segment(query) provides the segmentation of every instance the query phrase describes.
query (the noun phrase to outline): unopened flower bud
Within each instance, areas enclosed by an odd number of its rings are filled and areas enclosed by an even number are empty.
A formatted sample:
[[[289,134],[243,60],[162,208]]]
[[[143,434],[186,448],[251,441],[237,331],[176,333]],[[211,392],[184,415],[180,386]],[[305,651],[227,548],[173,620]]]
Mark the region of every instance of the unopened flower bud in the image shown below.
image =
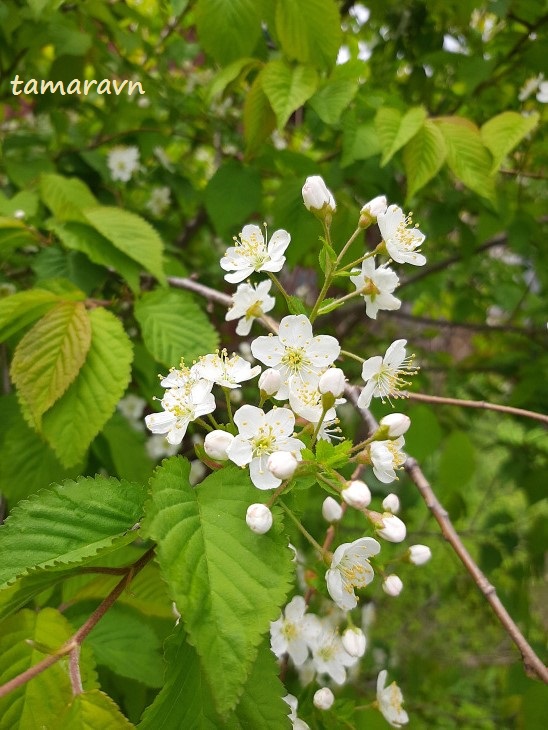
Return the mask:
[[[428,546],[420,544],[416,544],[409,547],[408,555],[408,559],[412,564],[417,565],[422,565],[429,561],[432,556],[431,550]]]
[[[228,459],[227,450],[234,440],[234,436],[227,431],[219,430],[214,430],[207,434],[204,440],[204,450],[209,457],[218,461],[224,461]]]
[[[403,541],[406,536],[406,527],[403,521],[395,515],[386,513],[382,517],[381,524],[381,528],[377,530],[377,534],[382,538],[390,542],[398,543]]]
[[[23,209],[18,209],[13,212],[13,217],[18,220],[22,220],[26,217],[26,213]]]
[[[323,395],[324,394],[329,393],[336,398],[340,397],[343,393],[345,385],[345,376],[343,371],[339,368],[330,368],[320,376],[318,387],[319,392]]]
[[[292,453],[288,451],[275,451],[268,457],[267,468],[277,479],[285,480],[292,477],[298,465],[298,461]]]
[[[302,189],[302,194],[305,207],[320,219],[324,219],[333,214],[336,209],[336,204],[333,196],[325,184],[324,179],[320,176],[312,176],[307,178]]]
[[[400,501],[396,494],[390,492],[385,498],[382,503],[384,510],[395,514],[399,512],[400,506]]]
[[[342,639],[342,643],[344,648],[350,656],[358,658],[362,657],[364,655],[366,648],[366,638],[362,630],[356,627],[350,627],[343,632]]]
[[[272,514],[269,508],[265,505],[260,503],[249,505],[246,515],[246,523],[252,531],[258,534],[263,534],[269,531],[272,526],[273,520]]]
[[[386,437],[390,439],[395,439],[406,433],[410,426],[411,422],[410,418],[407,415],[399,413],[392,413],[383,417],[380,421],[380,428],[386,428]]]
[[[347,488],[342,490],[341,495],[346,503],[357,509],[362,509],[366,507],[370,504],[372,497],[371,493],[367,485],[363,481],[355,480],[350,482],[349,486]]]
[[[334,696],[332,691],[327,687],[323,687],[315,692],[313,699],[313,703],[315,707],[319,709],[324,711],[329,710],[332,706],[334,702]]]
[[[387,206],[387,200],[385,196],[377,196],[363,206],[360,212],[359,227],[366,228],[376,221],[378,216],[386,212]]]
[[[324,518],[327,522],[335,522],[340,520],[343,515],[343,510],[340,504],[332,497],[328,496],[324,501],[322,507],[322,514]]]
[[[403,588],[403,583],[400,578],[396,574],[387,576],[382,585],[384,591],[389,595],[394,597],[398,596],[401,592]]]
[[[281,375],[279,371],[274,369],[265,369],[262,373],[258,380],[258,384],[261,394],[268,396],[274,395],[280,388],[282,383]]]

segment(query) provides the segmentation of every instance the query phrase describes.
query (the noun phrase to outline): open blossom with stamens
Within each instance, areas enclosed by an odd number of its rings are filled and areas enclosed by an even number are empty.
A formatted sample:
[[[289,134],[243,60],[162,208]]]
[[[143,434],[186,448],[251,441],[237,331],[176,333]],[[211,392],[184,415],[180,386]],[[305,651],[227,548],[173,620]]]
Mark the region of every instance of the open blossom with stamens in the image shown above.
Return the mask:
[[[282,615],[270,625],[271,647],[275,655],[280,658],[287,653],[297,667],[302,665],[309,656],[309,647],[314,637],[321,632],[321,623],[317,616],[310,614],[306,614],[307,606],[305,600],[302,596],[295,596],[287,605]]]
[[[313,664],[318,674],[328,674],[337,684],[342,685],[346,680],[346,667],[352,666],[356,663],[358,658],[349,654],[346,650],[336,628],[333,627],[327,620],[322,621],[322,630],[311,640],[312,658]]]
[[[282,229],[274,232],[267,245],[259,225],[245,225],[238,238],[234,238],[236,245],[228,248],[219,265],[226,271],[234,271],[224,276],[225,280],[231,283],[238,283],[250,276],[255,271],[279,272],[285,261],[284,253],[291,240],[290,234]]]
[[[381,232],[388,254],[395,261],[399,263],[409,263],[420,267],[426,263],[426,258],[416,251],[421,245],[425,239],[424,234],[417,228],[412,226],[411,213],[407,217],[397,205],[390,205],[384,213],[380,213],[377,218],[377,223]]]
[[[241,383],[256,376],[261,370],[260,366],[256,366],[252,368],[250,363],[239,355],[233,354],[229,357],[225,348],[220,353],[210,354],[200,357],[199,361],[193,366],[192,371],[199,377],[217,384],[223,387],[232,389],[240,387]]]
[[[398,728],[408,723],[409,719],[407,712],[402,708],[403,698],[402,692],[395,681],[387,687],[385,687],[387,674],[387,670],[383,670],[378,674],[377,685],[377,701],[380,712],[391,726]]]
[[[190,423],[203,415],[213,412],[215,408],[215,398],[211,393],[212,383],[206,380],[191,380],[183,387],[169,388],[161,401],[164,411],[146,416],[145,421],[148,428],[155,434],[166,434],[167,441],[171,444],[177,444],[181,442]]]
[[[123,182],[128,182],[131,178],[133,174],[139,167],[139,149],[134,146],[116,146],[109,151],[107,158],[107,165],[110,171],[113,180],[119,180]]]
[[[290,382],[294,379],[302,380],[307,374],[320,374],[340,355],[340,345],[334,337],[327,335],[314,336],[311,323],[305,315],[290,315],[283,318],[280,323],[279,336],[261,336],[255,339],[251,345],[252,355],[270,368],[278,370],[282,377],[282,386],[276,395],[277,399],[282,400],[288,398]]]
[[[326,573],[326,579],[328,591],[334,602],[342,609],[347,611],[353,609],[357,604],[358,600],[354,592],[354,587],[360,588],[364,587],[374,579],[374,572],[368,558],[378,554],[381,548],[377,540],[365,536],[351,543],[344,543],[335,550],[330,568]]]
[[[395,470],[403,466],[406,456],[402,450],[405,443],[405,438],[401,435],[398,439],[372,442],[369,447],[369,451],[373,469],[375,475],[382,483],[390,483],[398,478]]]
[[[409,381],[405,380],[402,376],[416,374],[417,370],[412,367],[414,356],[407,356],[405,346],[408,340],[400,339],[392,343],[388,348],[384,356],[374,356],[365,361],[362,368],[362,377],[366,384],[360,395],[357,403],[359,408],[368,408],[373,397],[380,397],[381,400],[400,397],[399,391],[409,385]]]
[[[294,414],[288,408],[275,408],[265,414],[263,410],[252,405],[243,405],[234,415],[234,422],[238,428],[239,432],[227,450],[228,458],[241,467],[249,464],[251,480],[256,487],[262,490],[276,488],[281,484],[282,480],[274,476],[267,467],[268,456],[277,451],[290,451],[297,460],[301,459],[300,450],[304,448],[304,444],[293,436],[295,420]]]
[[[249,334],[253,321],[272,309],[275,305],[275,298],[268,295],[272,284],[271,280],[265,280],[255,286],[248,283],[242,283],[238,287],[232,298],[232,306],[228,311],[225,317],[225,321],[240,319],[235,332],[241,336],[245,336]]]
[[[375,268],[375,262],[373,258],[367,258],[362,263],[361,271],[353,270],[350,278],[357,290],[363,296],[366,306],[366,313],[368,317],[376,319],[378,310],[396,310],[400,308],[402,302],[392,294],[399,284],[399,279],[396,273],[385,264]]]
[[[319,377],[314,373],[308,373],[301,378],[295,378],[290,381],[289,394],[289,402],[291,407],[295,414],[315,424],[319,421],[323,413],[322,398],[319,388]],[[325,420],[332,421],[336,418],[336,413],[335,408],[329,408],[325,415]],[[337,399],[334,404],[345,403],[344,399]]]

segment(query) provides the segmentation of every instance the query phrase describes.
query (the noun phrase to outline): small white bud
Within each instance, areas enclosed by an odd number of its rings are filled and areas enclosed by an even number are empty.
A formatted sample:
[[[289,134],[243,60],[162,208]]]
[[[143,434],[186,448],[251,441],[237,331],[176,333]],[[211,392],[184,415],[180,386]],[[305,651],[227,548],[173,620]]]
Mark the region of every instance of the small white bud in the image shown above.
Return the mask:
[[[226,431],[220,430],[214,430],[207,434],[204,440],[204,449],[207,455],[213,459],[220,461],[224,461],[228,459],[227,450],[234,440],[234,436]]]
[[[324,501],[322,507],[322,514],[324,518],[327,522],[335,522],[340,520],[343,515],[343,510],[340,504],[332,497],[328,496]]]
[[[298,465],[298,461],[292,453],[287,451],[276,451],[269,455],[267,462],[267,468],[273,475],[279,479],[285,480],[292,477]]]
[[[364,655],[366,648],[366,638],[362,630],[356,627],[350,627],[343,632],[342,639],[342,643],[344,648],[350,656],[358,658],[362,657]]]
[[[332,706],[334,702],[334,696],[332,691],[327,687],[323,687],[315,692],[313,699],[313,703],[316,708],[324,711],[329,710]]]
[[[382,528],[377,530],[377,534],[384,539],[390,542],[398,543],[403,541],[406,536],[406,527],[403,521],[395,515],[386,513],[382,517],[381,524],[382,522]]]
[[[355,480],[350,482],[349,486],[345,489],[342,490],[341,495],[346,503],[357,509],[362,509],[368,506],[371,502],[372,496],[369,488],[363,481]]]
[[[400,508],[400,501],[396,494],[390,492],[385,498],[382,503],[384,510],[390,512],[394,514],[398,513]]]
[[[274,369],[265,369],[262,373],[258,380],[258,384],[260,391],[268,396],[274,395],[280,388],[282,383],[281,375],[279,371]]]
[[[249,505],[246,515],[246,523],[252,531],[258,534],[263,534],[269,531],[272,526],[273,520],[272,514],[269,508],[265,505],[260,503]]]
[[[25,211],[21,209],[17,209],[12,214],[15,219],[19,220],[23,220],[26,216],[26,215]]]
[[[411,422],[410,418],[407,415],[399,413],[392,413],[383,417],[380,421],[380,426],[387,428],[387,435],[389,439],[395,439],[401,436],[407,432],[410,426]]]
[[[376,221],[378,216],[386,212],[387,206],[387,199],[383,194],[382,196],[378,196],[366,203],[362,208],[360,212],[360,218],[359,225],[364,228],[367,227]]]
[[[403,583],[400,578],[396,574],[387,576],[382,585],[384,591],[389,595],[394,597],[398,596],[401,592],[403,588]]]
[[[336,208],[336,204],[333,196],[325,184],[324,179],[320,176],[312,176],[307,178],[302,189],[302,194],[305,207],[319,217],[323,218],[335,212]]]
[[[416,544],[409,547],[409,562],[415,565],[423,565],[431,559],[432,555],[431,550],[428,546],[420,544]]]
[[[318,385],[318,389],[321,394],[329,393],[336,398],[340,397],[343,394],[345,385],[345,376],[343,371],[339,368],[330,368],[320,376]]]

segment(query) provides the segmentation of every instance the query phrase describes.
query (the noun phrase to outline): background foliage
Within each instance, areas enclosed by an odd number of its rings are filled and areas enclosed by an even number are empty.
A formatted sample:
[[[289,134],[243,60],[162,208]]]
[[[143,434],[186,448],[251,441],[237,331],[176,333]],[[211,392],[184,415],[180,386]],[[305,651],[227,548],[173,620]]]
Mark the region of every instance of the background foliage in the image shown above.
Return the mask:
[[[355,352],[380,353],[395,337],[407,337],[422,367],[414,387],[425,393],[493,401],[544,413],[547,407],[545,178],[546,148],[540,133],[545,107],[523,86],[546,69],[544,4],[519,0],[468,1],[372,0],[364,5],[332,0],[197,0],[63,3],[56,0],[0,2],[0,328],[3,394],[0,398],[0,486],[4,515],[13,515],[3,529],[0,674],[6,680],[66,640],[115,584],[111,576],[81,574],[80,565],[128,565],[145,552],[129,530],[142,516],[147,481],[157,460],[142,431],[116,407],[124,393],[140,395],[150,413],[159,388],[156,373],[222,345],[236,350],[239,342],[221,309],[168,286],[168,277],[197,273],[207,285],[227,291],[217,260],[244,223],[265,221],[292,233],[284,285],[303,300],[314,300],[319,227],[302,204],[300,189],[307,174],[321,174],[338,200],[333,237],[342,243],[354,228],[360,206],[378,193],[411,209],[427,237],[428,267],[406,275],[402,309],[366,321],[362,303],[329,318],[327,328]],[[253,714],[257,707],[283,718],[275,661],[259,638],[287,595],[290,568],[285,550],[267,600],[249,586],[254,617],[267,623],[249,634],[238,678],[236,651],[224,685],[214,659],[202,660],[211,638],[198,630],[203,598],[186,609],[199,615],[189,643],[181,626],[165,645],[166,683],[162,680],[163,644],[174,628],[169,600],[179,596],[162,541],[169,525],[159,518],[169,496],[171,462],[154,480],[144,536],[159,540],[158,567],[150,562],[86,641],[82,664],[85,693],[67,709],[71,691],[60,665],[50,670],[49,684],[34,683],[2,706],[0,727],[34,727],[37,706],[41,725],[63,714],[64,727],[82,727],[86,713],[111,727],[215,727],[221,715],[229,727],[279,727]],[[370,694],[378,668],[387,662],[405,692],[412,728],[543,728],[543,688],[525,676],[516,652],[441,535],[412,484],[402,476],[400,494],[411,539],[431,545],[434,557],[397,600],[375,593],[377,614],[364,664],[362,687]],[[406,447],[421,463],[469,548],[534,647],[541,651],[547,621],[544,571],[548,437],[542,427],[509,416],[408,402],[399,405],[413,420]],[[130,79],[142,83],[145,95],[12,95],[14,74],[25,80]],[[113,180],[106,156],[119,145],[137,147],[141,164],[128,182]],[[166,709],[180,688],[203,701],[175,716]],[[356,727],[385,727],[385,721],[371,710],[354,716]],[[156,188],[169,188],[170,202],[162,209],[150,203]],[[333,718],[303,713],[312,727],[335,727]],[[59,526],[54,540],[36,531],[46,518]],[[243,681],[252,703],[233,706]],[[268,549],[275,555],[286,543],[277,533]],[[340,539],[358,537],[358,524],[344,529]],[[316,507],[310,527],[325,530]],[[232,498],[248,504],[251,486]],[[301,693],[295,677],[287,676],[289,691]],[[193,445],[188,438],[181,451],[192,459]],[[219,560],[219,577],[233,569]],[[191,503],[178,506],[191,519]],[[22,639],[33,635],[34,649]]]

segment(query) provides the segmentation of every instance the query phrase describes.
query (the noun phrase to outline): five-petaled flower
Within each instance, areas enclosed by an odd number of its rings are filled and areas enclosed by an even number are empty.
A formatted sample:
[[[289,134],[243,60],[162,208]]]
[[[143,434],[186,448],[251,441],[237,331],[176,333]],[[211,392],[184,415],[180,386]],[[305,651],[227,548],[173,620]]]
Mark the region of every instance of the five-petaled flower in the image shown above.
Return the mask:
[[[155,434],[166,434],[167,441],[171,444],[177,444],[181,442],[185,435],[189,424],[198,418],[215,410],[215,399],[211,392],[212,382],[205,380],[191,380],[183,387],[172,387],[167,390],[161,401],[163,412],[151,414],[145,417],[146,426]]]
[[[368,559],[378,554],[381,548],[377,540],[369,537],[363,537],[351,543],[345,543],[339,546],[334,552],[331,566],[326,573],[326,579],[328,591],[334,602],[342,609],[346,611],[353,609],[357,604],[358,600],[354,592],[354,588],[362,588],[369,584],[374,578],[374,571]]]
[[[251,367],[250,363],[239,355],[233,354],[229,357],[225,348],[219,353],[206,355],[201,357],[197,363],[193,366],[192,370],[199,377],[217,384],[222,387],[231,389],[240,387],[241,383],[250,379],[258,375],[261,369],[260,366]]]
[[[384,213],[380,213],[377,218],[377,223],[381,232],[387,252],[392,259],[399,263],[407,263],[418,266],[426,264],[426,258],[416,251],[426,238],[418,228],[412,226],[411,213],[407,217],[397,205],[390,205]]]
[[[255,271],[279,272],[285,261],[284,253],[291,240],[290,234],[282,229],[275,231],[267,245],[262,232],[259,226],[251,224],[244,227],[239,235],[239,240],[235,237],[236,246],[228,248],[219,265],[226,271],[234,271],[224,276],[225,280],[231,283],[239,283],[248,277]]]
[[[409,719],[407,712],[402,708],[403,698],[402,693],[396,682],[392,682],[388,687],[385,687],[387,671],[383,670],[378,674],[377,685],[377,701],[379,709],[389,724],[393,727],[399,728],[403,725],[408,723]]]
[[[361,271],[353,270],[350,278],[357,290],[363,296],[366,306],[366,313],[368,317],[376,319],[378,310],[396,310],[400,308],[402,302],[392,294],[399,284],[399,279],[396,273],[385,264],[375,269],[375,262],[373,258],[367,258],[362,263]]]
[[[400,397],[399,390],[409,385],[409,381],[405,380],[401,375],[414,375],[417,371],[412,365],[414,355],[407,356],[405,346],[407,342],[404,338],[391,343],[383,357],[377,356],[372,357],[365,361],[362,367],[362,377],[366,384],[360,395],[357,403],[359,408],[368,408],[373,397],[380,397],[383,402],[385,398]]]
[[[245,336],[249,334],[253,321],[272,309],[275,304],[275,298],[269,295],[272,282],[266,279],[255,286],[248,283],[241,283],[232,297],[232,305],[225,317],[225,321],[240,319],[236,328],[236,333],[241,336]]]
[[[280,658],[286,653],[290,656],[296,667],[300,666],[308,659],[310,645],[313,640],[321,631],[321,623],[317,616],[306,613],[307,606],[302,596],[295,596],[287,605],[282,615],[270,625],[271,647],[275,655]]]

